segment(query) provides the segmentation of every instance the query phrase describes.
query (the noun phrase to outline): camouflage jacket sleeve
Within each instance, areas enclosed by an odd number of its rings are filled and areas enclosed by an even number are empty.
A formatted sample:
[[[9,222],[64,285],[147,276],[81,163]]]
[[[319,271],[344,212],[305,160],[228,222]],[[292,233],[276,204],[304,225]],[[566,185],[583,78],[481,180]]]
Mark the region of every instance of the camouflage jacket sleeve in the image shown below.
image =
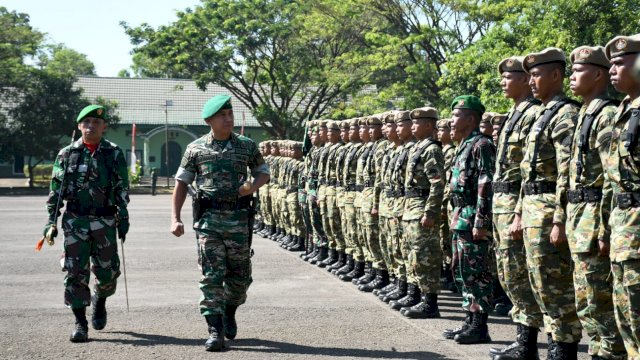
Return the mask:
[[[63,196],[62,181],[64,176],[64,172],[67,167],[69,153],[66,148],[60,151],[56,157],[52,171],[49,196],[47,202],[47,209],[49,222],[54,222],[54,219],[61,213],[55,214],[57,202],[62,201],[61,197]]]
[[[609,219],[611,211],[611,207],[613,192],[611,185],[607,178],[607,173],[606,169],[608,162],[609,150],[611,145],[613,120],[615,116],[616,107],[612,106],[608,106],[604,108],[599,117],[598,126],[595,130],[597,131],[596,145],[602,165],[604,179],[602,191],[603,195],[599,209],[600,225],[598,232],[598,239],[606,242],[610,242],[610,232]]]
[[[557,178],[556,183],[556,201],[553,219],[553,224],[564,224],[567,219],[565,210],[567,203],[567,190],[569,186],[569,172],[572,140],[578,114],[575,105],[565,105],[556,116],[557,120],[551,132],[551,138],[555,149],[556,157]]]
[[[446,208],[446,204],[449,200],[450,196],[450,190],[448,185],[450,181],[451,175],[451,165],[455,156],[455,148],[452,144],[443,148],[444,156],[444,169],[445,173],[444,177],[445,187],[443,197],[443,202]]]
[[[492,187],[492,181],[495,167],[496,155],[495,146],[487,139],[482,139],[477,142],[473,152],[477,166],[477,180],[478,184],[477,189],[478,193],[477,195],[476,212],[474,228],[491,230],[492,218],[492,198],[493,194]]]
[[[126,209],[129,199],[129,172],[123,152],[118,146],[114,152],[115,156],[115,170],[113,173],[113,177],[112,181],[115,204],[119,209]]]
[[[444,155],[440,146],[435,144],[434,144],[427,147],[422,156],[422,160],[424,165],[424,172],[429,182],[429,194],[426,200],[424,211],[427,217],[434,219],[438,219],[440,216],[442,207],[445,184]]]

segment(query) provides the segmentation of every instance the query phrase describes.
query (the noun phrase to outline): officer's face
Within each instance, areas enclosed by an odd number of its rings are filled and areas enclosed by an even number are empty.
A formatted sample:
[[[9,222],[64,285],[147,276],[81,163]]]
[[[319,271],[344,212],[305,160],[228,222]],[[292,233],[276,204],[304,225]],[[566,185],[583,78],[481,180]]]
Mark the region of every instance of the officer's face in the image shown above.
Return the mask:
[[[487,136],[492,136],[493,130],[492,126],[490,123],[486,122],[481,122],[479,127],[481,133]]]
[[[412,120],[411,131],[413,135],[413,136],[419,139],[423,139],[426,138],[427,133],[429,129],[429,125],[427,121],[423,119],[414,119]]]
[[[349,137],[350,141],[360,141],[359,130],[359,126],[351,126],[349,130]]]
[[[640,87],[640,83],[637,82],[633,74],[633,70],[634,64],[638,56],[637,54],[630,54],[616,57],[610,60],[611,66],[609,71],[611,84],[615,87],[615,89],[623,93],[635,92]]]
[[[369,135],[371,140],[374,141],[375,141],[381,138],[383,134],[382,133],[382,126],[380,125],[370,125],[369,128]]]
[[[349,141],[349,134],[350,130],[345,128],[342,128],[340,133],[341,135],[342,141],[345,142],[345,143]]]
[[[326,142],[328,139],[328,131],[327,127],[323,127],[325,126],[319,128],[319,135],[320,139],[322,142]]]
[[[337,143],[340,139],[340,131],[336,129],[328,129],[328,137],[330,142],[333,143]]]
[[[493,129],[492,136],[494,143],[495,144],[497,145],[498,143],[498,135],[500,131],[501,125],[492,125]]]
[[[464,137],[469,134],[472,130],[477,125],[474,118],[470,112],[466,112],[462,109],[454,109],[452,113],[451,132],[451,138],[455,141],[460,141],[464,140]]]
[[[280,156],[280,151],[279,147],[275,146],[273,147],[272,148],[272,155],[279,156]]]
[[[503,72],[501,75],[501,80],[500,84],[502,88],[505,98],[516,99],[520,97],[524,94],[530,92],[529,81],[529,77],[526,73],[514,72]]]
[[[103,134],[106,129],[106,122],[100,118],[86,117],[78,123],[78,129],[81,131],[83,140],[84,141],[91,144],[97,144],[101,139]]]
[[[266,156],[271,154],[271,147],[269,146],[265,146],[264,149],[264,155]]]
[[[406,120],[396,124],[396,132],[398,136],[401,141],[405,141],[411,138],[412,134],[411,127],[412,126],[412,122],[408,120]]]
[[[228,135],[232,132],[234,123],[233,113],[233,109],[222,109],[210,118],[205,119],[205,121],[211,128],[214,134]]]
[[[553,95],[558,80],[562,81],[562,75],[559,69],[552,64],[547,64],[545,65],[540,65],[530,69],[530,78],[529,83],[534,97],[542,101],[549,100],[549,97]]]
[[[359,135],[361,140],[365,142],[367,142],[370,140],[369,131],[369,126],[367,125],[360,125],[359,128]]]
[[[596,86],[599,80],[606,74],[604,69],[593,65],[585,64],[572,64],[572,73],[570,77],[570,89],[574,95],[581,96],[589,95],[593,90],[594,86]]]
[[[397,131],[397,127],[395,123],[387,123],[387,138],[391,141],[395,141],[399,140],[399,138],[396,129]]]
[[[451,137],[449,128],[447,127],[438,127],[438,131],[437,136],[438,136],[438,140],[443,143],[448,143],[451,141]]]

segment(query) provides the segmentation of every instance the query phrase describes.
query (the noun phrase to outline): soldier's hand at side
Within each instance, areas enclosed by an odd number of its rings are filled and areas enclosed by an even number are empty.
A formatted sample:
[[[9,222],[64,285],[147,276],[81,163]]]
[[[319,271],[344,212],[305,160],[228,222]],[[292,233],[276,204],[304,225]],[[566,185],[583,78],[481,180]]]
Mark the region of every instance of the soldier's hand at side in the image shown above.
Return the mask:
[[[610,251],[610,246],[609,242],[605,242],[603,239],[599,239],[598,242],[598,255],[602,257],[609,257]]]
[[[476,241],[483,240],[487,238],[488,236],[488,230],[479,228],[473,228],[472,232],[473,238]]]
[[[178,221],[175,221],[172,223],[171,232],[174,236],[179,237],[183,235],[184,233],[184,226],[182,222]]]
[[[551,231],[550,238],[551,244],[557,247],[567,242],[567,238],[564,224],[553,224],[552,230]]]
[[[378,209],[375,209],[375,208],[371,210],[371,215],[374,216],[378,216]]]
[[[425,215],[421,218],[421,220],[420,222],[422,227],[429,228],[433,227],[435,224],[435,220]]]
[[[243,185],[239,187],[238,191],[240,195],[240,197],[249,195],[253,193],[254,192],[253,187],[253,185],[249,183],[244,183]]]
[[[509,226],[509,231],[513,239],[514,240],[518,240],[522,239],[523,233],[522,227],[521,216],[518,214],[516,214],[513,223]]]

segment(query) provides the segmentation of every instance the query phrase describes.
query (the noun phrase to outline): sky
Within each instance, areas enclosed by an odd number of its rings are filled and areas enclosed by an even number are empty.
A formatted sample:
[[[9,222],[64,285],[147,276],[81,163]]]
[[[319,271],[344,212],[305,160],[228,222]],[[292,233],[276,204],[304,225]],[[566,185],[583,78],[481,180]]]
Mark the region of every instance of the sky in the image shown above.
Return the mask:
[[[169,24],[177,19],[176,12],[199,4],[200,0],[37,0],[3,0],[1,4],[9,10],[29,14],[31,26],[37,30],[47,34],[47,43],[63,43],[69,48],[86,55],[95,66],[97,75],[103,77],[115,77],[120,70],[129,68],[132,64],[130,52],[134,49],[123,29],[119,24],[122,20],[132,26],[147,23],[154,27]]]

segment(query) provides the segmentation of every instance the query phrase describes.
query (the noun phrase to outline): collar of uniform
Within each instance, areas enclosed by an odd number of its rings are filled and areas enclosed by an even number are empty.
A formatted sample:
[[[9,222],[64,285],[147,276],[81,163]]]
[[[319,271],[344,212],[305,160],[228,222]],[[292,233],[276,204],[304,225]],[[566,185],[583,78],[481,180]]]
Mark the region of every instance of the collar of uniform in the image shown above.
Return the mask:
[[[238,140],[236,134],[232,132],[228,140],[227,147],[231,144],[233,148],[236,144]],[[212,145],[214,144],[214,139],[212,130],[208,133],[207,142],[208,143]]]
[[[73,143],[71,147],[73,149],[84,149],[85,147],[82,139],[81,137]],[[99,149],[110,148],[111,144],[107,141],[105,139],[101,139],[97,148],[96,151],[101,150]]]
[[[466,143],[470,142],[475,136],[480,135],[479,129],[475,128],[468,137],[464,139],[463,144]]]
[[[544,108],[546,111],[546,109],[550,109],[558,102],[562,100],[567,98],[566,95],[562,94],[561,94],[554,96],[554,98],[550,101],[548,102]]]
[[[588,106],[583,105],[580,111],[581,115],[583,111],[583,109],[586,114],[592,114],[601,103],[609,99],[609,97],[603,94],[603,95],[598,96],[591,101]]]
[[[516,107],[517,110],[522,112],[525,108],[536,101],[534,97],[530,95]]]

